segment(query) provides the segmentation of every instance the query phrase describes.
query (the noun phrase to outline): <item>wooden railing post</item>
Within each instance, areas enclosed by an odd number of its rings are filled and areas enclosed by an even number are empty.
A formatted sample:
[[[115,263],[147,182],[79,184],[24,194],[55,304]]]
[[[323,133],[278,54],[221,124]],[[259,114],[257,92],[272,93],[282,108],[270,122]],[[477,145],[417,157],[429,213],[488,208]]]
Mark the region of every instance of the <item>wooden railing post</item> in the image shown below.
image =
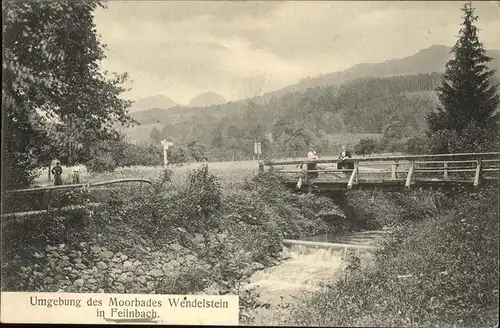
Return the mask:
[[[347,187],[349,189],[351,189],[353,185],[356,181],[357,184],[358,180],[358,177],[359,163],[360,162],[356,161],[354,163],[354,168],[350,177]]]
[[[263,161],[259,161],[259,170],[262,174],[264,171],[264,163]]]
[[[411,161],[410,167],[409,170],[406,181],[405,186],[405,187],[409,189],[411,185],[411,181],[414,171],[414,161]]]
[[[476,187],[479,185],[480,181],[481,171],[482,167],[481,158],[478,158],[477,161],[476,171],[473,185]]]
[[[444,163],[444,173],[443,177],[444,179],[448,179],[448,163]]]
[[[394,180],[396,179],[396,174],[397,164],[392,164],[391,169],[391,179]]]

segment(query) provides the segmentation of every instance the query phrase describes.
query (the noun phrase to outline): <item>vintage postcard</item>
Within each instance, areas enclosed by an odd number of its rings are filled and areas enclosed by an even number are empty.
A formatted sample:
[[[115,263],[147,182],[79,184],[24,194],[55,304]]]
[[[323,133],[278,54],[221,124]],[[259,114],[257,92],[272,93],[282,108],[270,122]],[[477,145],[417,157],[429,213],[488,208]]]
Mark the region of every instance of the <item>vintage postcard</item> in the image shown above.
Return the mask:
[[[500,3],[496,1],[234,1],[7,0],[3,2],[1,284],[1,323],[135,324],[300,326],[441,327],[498,327],[499,217]]]

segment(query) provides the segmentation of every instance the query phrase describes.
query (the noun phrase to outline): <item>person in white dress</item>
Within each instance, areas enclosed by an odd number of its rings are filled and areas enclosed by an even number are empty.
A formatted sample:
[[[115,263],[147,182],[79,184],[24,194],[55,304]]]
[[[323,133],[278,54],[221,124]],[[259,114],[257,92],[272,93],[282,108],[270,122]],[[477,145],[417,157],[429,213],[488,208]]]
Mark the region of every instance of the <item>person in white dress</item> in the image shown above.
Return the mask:
[[[308,171],[313,170],[317,170],[317,164],[310,161],[314,161],[318,159],[319,159],[319,157],[313,147],[311,147],[309,152],[308,153],[308,158],[309,162],[307,165],[307,169]],[[312,172],[308,173],[308,178],[317,178],[318,176],[318,172]]]

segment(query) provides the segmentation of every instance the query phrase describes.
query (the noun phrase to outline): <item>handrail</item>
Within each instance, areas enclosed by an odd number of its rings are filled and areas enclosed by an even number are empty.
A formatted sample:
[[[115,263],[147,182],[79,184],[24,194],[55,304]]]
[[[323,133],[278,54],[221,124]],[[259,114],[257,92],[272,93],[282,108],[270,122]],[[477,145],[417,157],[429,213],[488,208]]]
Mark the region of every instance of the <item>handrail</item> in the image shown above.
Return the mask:
[[[62,207],[50,209],[31,211],[20,212],[8,213],[3,213],[1,216],[2,219],[17,218],[23,218],[42,214],[46,214],[52,212],[65,212],[73,210],[82,209],[87,209],[91,208],[104,206],[104,203],[91,203],[84,205],[70,205]],[[15,220],[8,220],[6,221],[2,221],[2,225],[5,223],[10,223]]]
[[[12,190],[6,190],[5,193],[31,192],[37,191],[48,190],[61,190],[68,189],[87,188],[92,187],[112,184],[116,183],[137,182],[143,182],[152,185],[153,183],[150,179],[136,178],[125,178],[123,179],[117,179],[108,181],[88,183],[89,184],[75,184],[67,185],[51,186],[32,188]]]
[[[475,187],[479,186],[483,180],[492,179],[488,174],[484,175],[483,173],[488,172],[500,171],[500,152],[489,152],[487,153],[468,153],[446,154],[395,156],[382,156],[363,158],[351,158],[343,160],[339,159],[327,159],[291,161],[267,161],[263,164],[267,166],[290,165],[296,165],[312,163],[321,164],[333,163],[352,164],[352,168],[346,169],[343,164],[343,168],[331,168],[326,165],[314,170],[298,170],[277,168],[277,173],[284,173],[305,175],[312,172],[337,173],[349,173],[340,178],[346,182],[346,189],[351,189],[359,183],[358,178],[360,174],[380,174],[385,175],[389,173],[392,182],[402,179],[404,183],[405,189],[410,189],[414,181],[421,181],[421,179],[416,179],[414,175],[433,173],[441,173],[439,178],[447,182],[456,181],[455,176],[450,179],[449,173],[476,173],[471,177],[470,182]],[[374,169],[374,165],[390,165],[390,168]],[[319,182],[315,179],[310,179],[306,176],[306,181],[314,184]],[[398,178],[397,173],[402,173],[406,175]],[[426,164],[442,164],[437,166],[427,166]],[[376,171],[364,172],[368,168]],[[362,164],[367,162],[371,163],[365,167]]]
[[[296,165],[308,163],[319,163],[317,164],[326,163],[351,162],[355,161],[362,162],[387,161],[393,160],[397,161],[406,160],[410,161],[430,159],[445,158],[470,157],[485,157],[496,156],[500,157],[500,152],[489,152],[485,153],[468,153],[446,154],[420,155],[407,155],[385,156],[361,157],[357,157],[351,158],[344,160],[338,159],[329,159],[307,160],[285,161],[278,161],[268,160],[264,162],[264,165],[270,166],[281,165]]]

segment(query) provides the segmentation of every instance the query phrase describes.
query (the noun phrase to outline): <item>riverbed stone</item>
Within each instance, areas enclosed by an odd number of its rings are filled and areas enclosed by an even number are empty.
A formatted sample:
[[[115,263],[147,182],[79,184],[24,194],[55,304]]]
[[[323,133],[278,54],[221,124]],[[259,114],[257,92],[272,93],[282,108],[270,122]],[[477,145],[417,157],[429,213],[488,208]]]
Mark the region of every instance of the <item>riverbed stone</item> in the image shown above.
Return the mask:
[[[153,269],[148,272],[149,275],[154,277],[158,277],[162,275],[163,275],[163,271],[159,269]]]
[[[261,270],[265,268],[266,267],[262,264],[258,262],[253,262],[251,265],[251,267],[255,270]]]
[[[102,258],[108,258],[108,259],[113,257],[113,252],[109,251],[105,250],[107,251],[103,251],[98,255]]]
[[[87,267],[87,266],[81,263],[77,263],[76,266],[76,268],[81,269],[86,269]]]
[[[176,243],[174,244],[169,245],[169,248],[174,251],[177,252],[181,252],[179,251],[183,250],[183,246],[180,245]]]
[[[133,263],[129,261],[125,261],[123,264],[122,268],[124,269],[122,270],[134,270],[132,269],[134,265],[133,264]]]
[[[45,277],[43,281],[45,284],[52,284],[54,283],[54,279],[51,277]]]
[[[97,269],[102,270],[104,270],[108,268],[107,264],[101,261],[97,262],[96,265]]]
[[[82,279],[78,279],[74,281],[73,285],[77,287],[82,287],[84,284],[84,280]]]

